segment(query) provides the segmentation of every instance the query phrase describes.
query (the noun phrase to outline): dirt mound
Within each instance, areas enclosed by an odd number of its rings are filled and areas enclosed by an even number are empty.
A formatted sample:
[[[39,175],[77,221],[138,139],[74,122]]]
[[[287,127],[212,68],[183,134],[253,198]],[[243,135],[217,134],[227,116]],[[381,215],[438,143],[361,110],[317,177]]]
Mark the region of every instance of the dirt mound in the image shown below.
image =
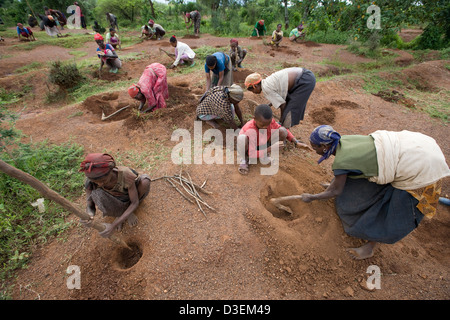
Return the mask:
[[[322,125],[322,124],[326,124],[330,125],[334,123],[336,118],[336,110],[334,107],[330,106],[326,106],[319,109],[317,109],[313,110],[310,114],[314,122],[314,123]]]
[[[409,108],[414,108],[415,106],[415,101],[409,98],[406,98],[403,93],[400,92],[395,90],[391,90],[393,91],[380,91],[376,93],[372,94],[379,97],[380,97],[384,100],[390,102],[396,103],[400,103],[408,107]]]
[[[321,77],[328,77],[338,75],[347,74],[352,72],[353,71],[347,68],[339,67],[331,65],[326,65],[324,66],[319,66],[317,71],[314,72],[316,76]]]
[[[300,52],[295,50],[293,50],[286,46],[284,46],[274,47],[269,43],[266,45],[270,47],[270,49],[268,52],[270,56],[274,57],[281,54],[294,55],[299,56],[300,54]]]
[[[237,71],[233,71],[233,79],[235,83],[243,84],[244,83],[247,76],[255,72],[251,70],[244,68],[238,68]]]
[[[343,108],[354,109],[361,108],[361,106],[357,103],[351,101],[345,100],[332,100],[330,104],[336,106]]]
[[[322,45],[318,43],[311,41],[303,41],[298,43],[305,45],[307,47],[321,47]]]
[[[108,122],[113,121],[119,121],[131,117],[133,108],[139,104],[130,98],[127,93],[122,91],[118,92],[105,93],[88,97],[82,104],[85,109],[92,113],[97,117],[99,122],[104,121]],[[102,116],[109,116],[120,109],[128,105],[132,106],[124,110],[109,118],[105,120],[102,120]]]
[[[185,39],[197,39],[201,38],[199,36],[186,34],[186,35],[181,38]]]
[[[99,72],[99,70],[92,71],[91,74],[92,77],[98,79],[109,81],[118,81],[126,79],[128,79],[128,72],[122,69],[120,70],[116,73],[109,72],[109,68],[105,67],[102,71],[103,72]]]

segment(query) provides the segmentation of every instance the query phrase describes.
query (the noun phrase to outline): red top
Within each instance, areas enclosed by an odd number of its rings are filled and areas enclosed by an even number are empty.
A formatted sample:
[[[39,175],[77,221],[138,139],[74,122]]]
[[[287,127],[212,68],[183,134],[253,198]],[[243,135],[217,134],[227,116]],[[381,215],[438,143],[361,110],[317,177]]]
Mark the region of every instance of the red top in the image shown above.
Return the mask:
[[[282,126],[273,119],[267,129],[259,129],[256,125],[254,118],[245,124],[241,129],[240,134],[243,134],[249,137],[249,150],[248,150],[250,158],[259,158],[264,155],[265,155],[266,151],[265,149],[261,150],[257,150],[257,146],[263,146],[267,145],[267,142],[271,140],[272,130],[277,130]],[[295,141],[295,138],[291,132],[287,130],[288,133],[287,140],[291,141]]]

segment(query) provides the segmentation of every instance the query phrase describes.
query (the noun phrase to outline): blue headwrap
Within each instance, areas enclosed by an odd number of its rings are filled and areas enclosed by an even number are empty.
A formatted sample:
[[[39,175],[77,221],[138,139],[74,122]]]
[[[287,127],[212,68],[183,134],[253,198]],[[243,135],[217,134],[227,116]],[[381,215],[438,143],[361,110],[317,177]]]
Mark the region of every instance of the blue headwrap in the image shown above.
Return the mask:
[[[318,163],[320,163],[324,160],[329,158],[330,155],[334,153],[339,143],[341,137],[339,133],[334,130],[331,126],[327,125],[323,125],[316,127],[313,131],[310,136],[310,140],[312,144],[319,146],[323,144],[331,144],[331,146],[325,154],[319,159]]]

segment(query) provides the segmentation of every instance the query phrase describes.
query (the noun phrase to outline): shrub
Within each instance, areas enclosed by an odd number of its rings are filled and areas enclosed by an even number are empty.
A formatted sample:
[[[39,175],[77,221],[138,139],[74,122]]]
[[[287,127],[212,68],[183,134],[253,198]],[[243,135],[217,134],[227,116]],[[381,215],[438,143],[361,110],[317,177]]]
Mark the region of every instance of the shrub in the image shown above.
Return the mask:
[[[57,62],[52,62],[51,67],[49,78],[49,81],[57,85],[62,89],[66,90],[74,87],[79,84],[83,77],[75,64],[63,64],[59,61],[55,61]]]

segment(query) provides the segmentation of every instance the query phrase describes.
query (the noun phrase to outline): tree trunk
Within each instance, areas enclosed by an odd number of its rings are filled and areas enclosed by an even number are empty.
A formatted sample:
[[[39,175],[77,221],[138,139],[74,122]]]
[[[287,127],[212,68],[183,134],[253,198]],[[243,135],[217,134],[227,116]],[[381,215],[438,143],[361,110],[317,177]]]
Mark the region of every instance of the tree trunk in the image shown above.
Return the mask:
[[[156,18],[155,12],[154,10],[154,6],[152,0],[148,0],[151,8],[152,17],[155,18]]]
[[[61,205],[63,208],[79,217],[81,219],[85,220],[89,220],[90,218],[89,214],[80,209],[74,204],[60,195],[56,192],[49,188],[43,183],[29,174],[22,171],[12,166],[1,160],[0,161],[0,171],[29,185],[35,189],[44,197]],[[122,246],[129,248],[127,244],[121,238],[114,234],[113,233],[109,239]],[[94,220],[91,227],[100,232],[104,230],[105,226],[101,223]]]
[[[288,30],[289,28],[289,20],[288,11],[287,4],[288,0],[284,0],[285,12],[285,29]]]

